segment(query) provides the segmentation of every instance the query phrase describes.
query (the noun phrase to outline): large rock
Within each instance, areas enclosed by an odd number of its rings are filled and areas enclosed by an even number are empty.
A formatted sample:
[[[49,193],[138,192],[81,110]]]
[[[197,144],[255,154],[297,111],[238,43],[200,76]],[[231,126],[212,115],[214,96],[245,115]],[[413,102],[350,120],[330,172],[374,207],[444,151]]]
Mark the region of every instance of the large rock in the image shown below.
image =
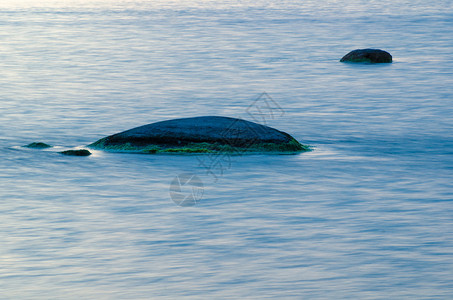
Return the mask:
[[[392,56],[388,52],[378,49],[358,49],[350,52],[343,57],[339,62],[354,62],[375,63],[392,63]]]
[[[87,146],[88,148],[116,151],[147,153],[205,153],[222,152],[245,153],[269,152],[276,153],[290,153],[308,151],[310,147],[302,145],[287,133],[279,131],[273,128],[248,121],[234,118],[214,116],[174,119],[150,124],[135,128],[103,138]]]

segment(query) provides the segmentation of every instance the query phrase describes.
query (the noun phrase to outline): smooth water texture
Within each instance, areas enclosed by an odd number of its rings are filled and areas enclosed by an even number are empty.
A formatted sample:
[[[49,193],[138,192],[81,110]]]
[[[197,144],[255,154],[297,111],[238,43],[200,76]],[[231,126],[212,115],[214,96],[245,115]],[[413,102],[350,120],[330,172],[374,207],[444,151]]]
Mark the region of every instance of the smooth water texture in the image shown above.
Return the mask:
[[[0,1],[0,299],[444,299],[453,298],[453,37],[453,9],[451,1],[278,1],[80,1],[30,1]],[[95,152],[89,157],[66,157],[56,152],[85,145],[102,137],[137,126],[172,118],[217,115],[243,118],[286,131],[305,144],[313,145],[314,151],[297,155],[144,155]],[[338,63],[343,54],[358,48],[380,48],[393,54],[394,63],[375,65]],[[198,179],[183,186],[180,195],[194,195],[195,206],[177,206],[170,195],[178,194],[178,177]],[[19,147],[37,140],[57,146],[48,150],[35,150]]]

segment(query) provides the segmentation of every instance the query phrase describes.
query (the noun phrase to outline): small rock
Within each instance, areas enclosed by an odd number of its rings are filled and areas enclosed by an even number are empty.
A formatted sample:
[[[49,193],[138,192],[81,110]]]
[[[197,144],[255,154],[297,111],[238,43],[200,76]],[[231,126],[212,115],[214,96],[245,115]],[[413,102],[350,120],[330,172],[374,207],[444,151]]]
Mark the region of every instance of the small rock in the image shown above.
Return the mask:
[[[27,145],[23,146],[24,147],[35,149],[43,149],[52,147],[52,146],[45,143],[39,142],[34,142],[32,143],[31,143]]]
[[[339,62],[345,62],[366,63],[392,63],[392,56],[388,52],[378,49],[358,49],[350,52],[343,57]]]
[[[68,150],[60,152],[58,152],[64,155],[73,156],[87,156],[91,155],[91,152],[85,149],[81,149],[79,150]]]

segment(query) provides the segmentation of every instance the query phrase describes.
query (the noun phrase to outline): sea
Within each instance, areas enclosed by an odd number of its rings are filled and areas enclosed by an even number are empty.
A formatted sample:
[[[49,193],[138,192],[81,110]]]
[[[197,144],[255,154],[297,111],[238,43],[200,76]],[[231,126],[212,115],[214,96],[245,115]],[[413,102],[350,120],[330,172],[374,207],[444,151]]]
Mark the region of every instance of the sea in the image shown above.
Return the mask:
[[[453,1],[271,0],[0,0],[0,299],[453,299]],[[298,154],[276,155],[234,153],[171,155],[149,155],[93,151],[90,157],[65,156],[57,152],[69,149],[79,149],[103,137],[135,127],[163,120],[197,116],[224,116],[245,119],[289,133],[313,151]],[[355,64],[338,62],[349,50],[377,47],[393,55],[392,64]],[[22,147],[33,142],[44,142],[55,147],[39,150]]]

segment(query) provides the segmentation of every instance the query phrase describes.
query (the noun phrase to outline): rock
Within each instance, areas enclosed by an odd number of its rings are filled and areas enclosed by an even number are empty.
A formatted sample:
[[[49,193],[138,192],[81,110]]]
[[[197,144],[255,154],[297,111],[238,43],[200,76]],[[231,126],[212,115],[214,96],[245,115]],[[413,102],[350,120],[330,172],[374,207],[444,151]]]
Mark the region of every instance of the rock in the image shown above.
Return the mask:
[[[103,138],[87,146],[94,149],[101,149],[111,151],[145,153],[151,154],[160,153],[213,153],[217,152],[246,153],[260,153],[264,152],[283,153],[292,153],[311,150],[308,146],[302,145],[288,134],[270,127],[244,120],[234,118],[214,116],[199,117],[176,119],[154,123],[138,127]]]
[[[43,149],[52,147],[52,146],[45,143],[39,142],[34,142],[32,143],[31,143],[27,145],[23,146],[24,147],[35,149]]]
[[[392,56],[387,52],[382,50],[376,49],[358,49],[350,52],[343,57],[339,62],[352,62],[375,63],[392,63]]]
[[[85,149],[80,149],[78,150],[68,150],[60,152],[58,152],[64,155],[73,156],[87,156],[91,155],[91,152]]]

